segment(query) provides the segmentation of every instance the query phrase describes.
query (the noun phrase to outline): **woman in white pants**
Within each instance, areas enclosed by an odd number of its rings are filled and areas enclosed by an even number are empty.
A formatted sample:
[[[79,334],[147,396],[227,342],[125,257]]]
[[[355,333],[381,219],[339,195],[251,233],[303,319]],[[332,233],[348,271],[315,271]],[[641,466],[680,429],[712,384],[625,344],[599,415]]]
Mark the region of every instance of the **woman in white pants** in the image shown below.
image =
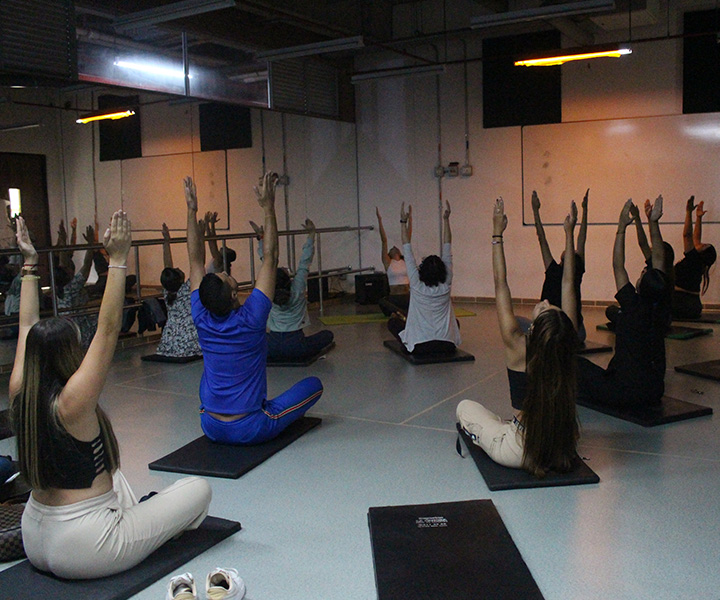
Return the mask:
[[[577,219],[577,210],[574,201],[564,223],[566,243],[562,283],[562,308],[551,305],[546,299],[534,307],[531,324],[527,334],[523,333],[513,311],[511,295],[507,281],[503,234],[507,225],[502,198],[495,202],[493,218],[492,257],[497,311],[515,415],[511,421],[505,421],[475,401],[463,400],[457,407],[457,418],[467,435],[495,461],[504,466],[524,469],[539,478],[550,470],[561,472],[571,470],[576,456],[576,445],[579,434],[576,414],[577,374],[575,352],[578,344],[576,331],[577,309],[574,281],[574,260],[575,256],[573,232]]]
[[[207,514],[211,493],[208,483],[196,477],[185,478],[139,505],[119,469],[118,445],[109,420],[98,404],[114,352],[122,319],[127,257],[131,242],[130,223],[125,212],[117,211],[103,239],[109,258],[109,272],[98,319],[97,332],[84,356],[77,326],[64,317],[39,320],[37,256],[22,217],[17,218],[17,242],[24,258],[17,349],[9,386],[12,421],[17,437],[20,470],[34,488],[21,520],[24,546],[30,562],[39,569],[70,579],[102,577],[131,568],[168,540],[187,529],[198,527]]]

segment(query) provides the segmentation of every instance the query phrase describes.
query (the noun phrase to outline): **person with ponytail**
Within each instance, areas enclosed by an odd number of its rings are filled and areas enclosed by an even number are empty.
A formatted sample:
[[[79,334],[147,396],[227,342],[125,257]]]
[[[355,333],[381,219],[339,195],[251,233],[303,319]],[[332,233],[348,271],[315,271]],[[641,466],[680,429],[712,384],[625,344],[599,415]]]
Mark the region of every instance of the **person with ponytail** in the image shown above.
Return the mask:
[[[306,336],[302,329],[310,324],[307,308],[306,290],[309,267],[314,257],[315,241],[315,225],[309,218],[302,226],[307,232],[307,238],[303,246],[297,270],[292,278],[285,268],[277,268],[275,291],[272,306],[267,323],[268,360],[305,360],[313,357],[333,342],[334,336],[331,331],[325,330]],[[258,254],[263,260],[263,228],[250,221],[258,240]]]
[[[576,327],[577,303],[574,277],[575,267],[574,229],[577,219],[577,208],[574,201],[564,223],[565,239],[561,299],[562,307],[551,305],[547,299],[534,306],[530,328],[524,334],[513,311],[512,300],[507,280],[503,235],[507,225],[502,198],[496,200],[493,216],[492,256],[497,312],[506,361],[512,405],[515,412],[512,421],[504,421],[479,403],[469,400],[460,401],[456,411],[457,419],[464,431],[496,462],[507,467],[523,469],[541,479],[548,471],[567,472],[573,468],[579,431],[576,409],[577,382],[575,353],[579,344]]]
[[[695,208],[693,195],[687,202],[683,233],[684,257],[674,266],[675,285],[672,297],[672,317],[679,320],[686,319],[698,319],[702,313],[702,306],[701,297],[707,291],[709,284],[709,269],[715,263],[717,256],[715,247],[710,244],[702,243],[702,218],[706,213],[703,200]],[[696,213],[696,223],[693,231],[692,216],[693,209]]]
[[[191,301],[190,278],[186,279],[183,271],[179,268],[174,268],[170,240],[170,233],[167,224],[162,223],[164,268],[161,274],[161,282],[165,302],[167,309],[167,321],[163,328],[160,342],[156,351],[158,355],[176,358],[183,358],[203,355],[199,344],[197,331],[191,315]]]
[[[196,477],[183,478],[142,503],[138,502],[119,469],[120,463],[118,444],[110,421],[98,404],[112,360],[121,326],[128,253],[131,243],[130,222],[124,212],[118,211],[113,216],[103,242],[109,257],[108,276],[100,309],[96,333],[87,351],[83,351],[78,327],[68,318],[39,319],[37,256],[22,216],[17,218],[17,242],[24,259],[21,293],[18,344],[9,386],[11,424],[17,437],[19,469],[33,489],[22,517],[22,534],[25,553],[34,567],[65,579],[88,579],[108,576],[132,568],[164,543],[187,529],[198,527],[207,514],[211,493],[208,483]]]

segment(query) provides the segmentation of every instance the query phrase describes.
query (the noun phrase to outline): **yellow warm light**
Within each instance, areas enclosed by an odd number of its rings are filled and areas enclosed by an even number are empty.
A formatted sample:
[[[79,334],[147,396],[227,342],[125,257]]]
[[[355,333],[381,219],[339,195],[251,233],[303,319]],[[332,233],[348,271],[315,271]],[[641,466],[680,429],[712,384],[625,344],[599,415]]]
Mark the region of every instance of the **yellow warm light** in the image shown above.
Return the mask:
[[[129,110],[117,111],[119,112],[100,114],[101,115],[88,116],[76,119],[76,123],[80,123],[83,124],[95,121],[109,119],[114,120],[131,116],[135,114],[135,111]]]
[[[554,66],[563,64],[566,62],[605,57],[611,57],[618,58],[633,52],[629,49],[617,49],[608,51],[592,52],[543,58],[531,59],[516,61],[514,66]]]

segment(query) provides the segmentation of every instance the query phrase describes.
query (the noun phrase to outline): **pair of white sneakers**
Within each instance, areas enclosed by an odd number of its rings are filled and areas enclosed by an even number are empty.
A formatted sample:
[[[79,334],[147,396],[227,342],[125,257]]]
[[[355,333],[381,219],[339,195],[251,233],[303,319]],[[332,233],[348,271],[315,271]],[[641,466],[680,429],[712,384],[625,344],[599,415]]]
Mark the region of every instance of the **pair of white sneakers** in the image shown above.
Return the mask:
[[[209,573],[206,578],[206,596],[208,600],[242,600],[246,593],[246,587],[244,582],[239,576],[237,570],[231,569],[216,568]],[[166,600],[198,600],[196,584],[192,574],[186,573],[172,578],[168,586]]]

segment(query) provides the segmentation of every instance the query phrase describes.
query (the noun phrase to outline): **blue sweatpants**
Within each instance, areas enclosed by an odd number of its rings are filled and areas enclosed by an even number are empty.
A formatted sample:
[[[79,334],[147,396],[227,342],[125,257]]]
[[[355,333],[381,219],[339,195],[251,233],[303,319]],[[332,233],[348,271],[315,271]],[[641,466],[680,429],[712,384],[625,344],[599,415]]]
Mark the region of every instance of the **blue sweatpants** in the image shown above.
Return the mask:
[[[321,381],[316,377],[308,377],[298,382],[285,392],[271,400],[265,400],[261,408],[237,420],[228,422],[219,420],[206,412],[201,412],[201,427],[206,436],[211,440],[218,443],[245,445],[259,444],[274,438],[293,422],[305,414],[319,399],[324,391]]]

